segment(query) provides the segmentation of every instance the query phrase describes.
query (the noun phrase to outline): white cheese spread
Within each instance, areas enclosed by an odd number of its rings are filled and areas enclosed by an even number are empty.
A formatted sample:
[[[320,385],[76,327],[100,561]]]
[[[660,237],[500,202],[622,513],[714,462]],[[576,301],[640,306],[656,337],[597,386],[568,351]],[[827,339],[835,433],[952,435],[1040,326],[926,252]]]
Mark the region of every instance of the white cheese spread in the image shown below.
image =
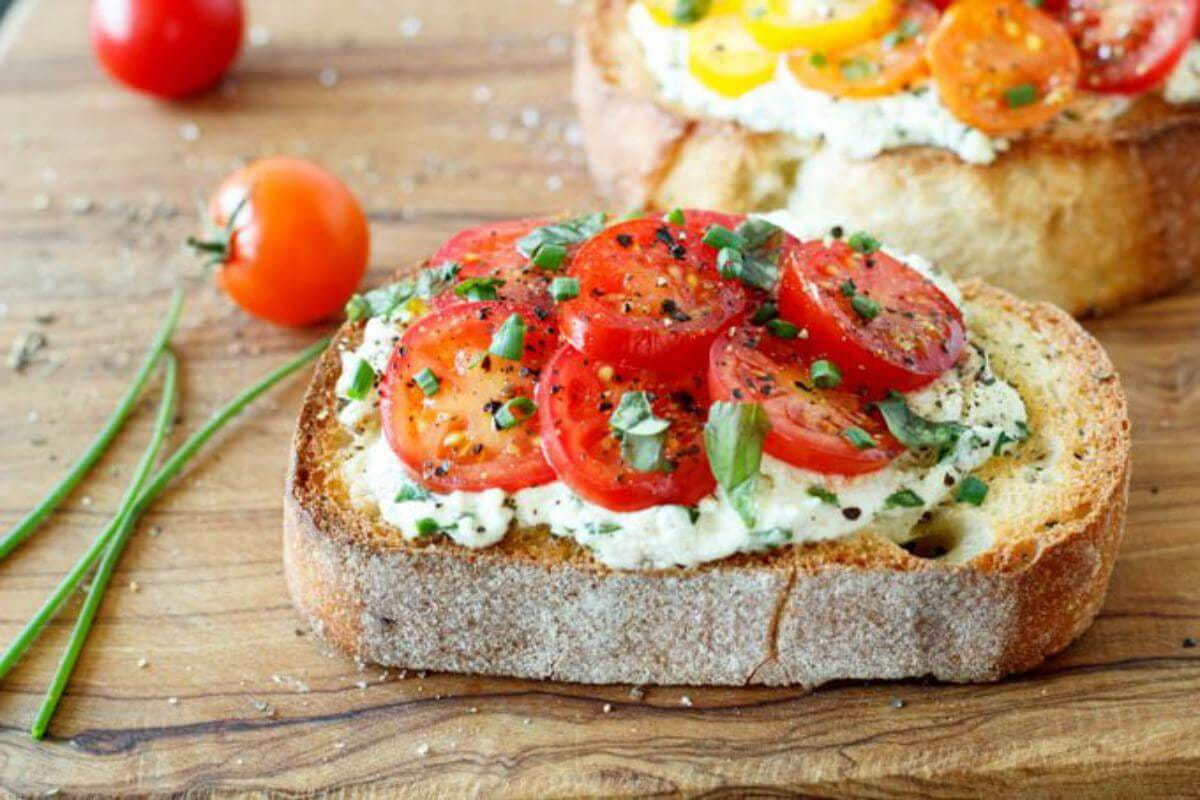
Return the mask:
[[[1200,41],[1195,41],[1190,44],[1182,60],[1172,73],[1164,87],[1163,96],[1169,103],[1178,104],[1200,103]]]

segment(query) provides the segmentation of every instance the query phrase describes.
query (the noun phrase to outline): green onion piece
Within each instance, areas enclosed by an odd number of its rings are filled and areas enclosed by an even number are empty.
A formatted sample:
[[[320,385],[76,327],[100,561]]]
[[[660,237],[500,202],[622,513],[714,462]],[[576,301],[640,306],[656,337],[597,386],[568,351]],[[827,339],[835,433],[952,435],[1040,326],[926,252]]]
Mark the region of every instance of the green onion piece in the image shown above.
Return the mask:
[[[685,224],[685,217],[683,211],[678,208],[673,208],[665,217],[665,221],[671,224],[680,226]]]
[[[150,346],[146,356],[129,387],[112,414],[87,450],[41,501],[0,539],[0,562],[28,538],[39,526],[67,497],[105,452],[131,412],[170,339],[177,325],[183,301],[183,292],[177,289],[173,294],[165,317]]]
[[[870,234],[862,231],[859,231],[852,234],[847,241],[850,247],[857,252],[865,255],[869,255],[879,251],[881,247],[881,242]]]
[[[431,495],[429,491],[413,481],[405,481],[394,498],[394,502],[401,503],[401,502],[422,501],[430,499]]]
[[[849,298],[853,298],[857,293],[857,288],[853,280],[848,279],[841,284],[839,288],[842,295]]]
[[[905,508],[918,508],[924,506],[924,500],[915,492],[909,489],[902,489],[886,497],[884,505],[885,509],[900,507]]]
[[[870,321],[878,317],[882,310],[880,305],[874,300],[863,294],[856,294],[851,300],[851,305],[855,312],[865,321]]]
[[[459,283],[454,290],[456,296],[472,301],[493,301],[499,298],[497,289],[506,283],[503,279],[492,277],[471,277]]]
[[[779,313],[777,304],[772,301],[766,301],[755,311],[751,318],[751,323],[757,325],[764,325],[778,317]]]
[[[677,24],[684,25],[695,23],[707,15],[711,5],[711,0],[676,0],[672,12],[672,18]]]
[[[437,521],[433,518],[425,517],[417,520],[415,524],[418,537],[426,537],[435,535],[440,532],[441,527]]]
[[[562,302],[577,297],[580,291],[580,285],[577,278],[569,277],[556,277],[550,282],[549,291],[553,299],[557,302]]]
[[[959,485],[956,492],[955,499],[959,502],[967,503],[975,506],[979,506],[984,502],[989,490],[989,485],[974,476],[967,476]]]
[[[781,319],[774,319],[767,322],[765,327],[771,334],[778,338],[785,339],[794,339],[798,338],[800,334],[800,330],[796,325]]]
[[[490,353],[499,357],[517,361],[522,358],[526,324],[520,314],[513,312],[501,325],[494,334],[489,349]]]
[[[820,52],[812,52],[809,56],[809,61],[810,65],[816,68],[821,69],[828,65],[828,59],[826,55]]]
[[[755,527],[757,516],[755,497],[765,437],[770,429],[770,424],[764,409],[759,404],[718,402],[712,405],[704,429],[705,445],[712,473],[749,530]]]
[[[767,220],[760,217],[750,217],[739,224],[735,233],[747,242],[747,247],[751,250],[758,250],[765,247],[780,232],[780,228]]]
[[[567,254],[567,249],[564,245],[547,243],[540,246],[534,253],[531,259],[532,263],[540,269],[553,272],[561,270]]]
[[[832,361],[821,359],[813,362],[810,367],[810,378],[817,387],[827,389],[837,388],[843,379],[839,368]]]
[[[151,438],[138,463],[114,520],[117,524],[116,532],[104,553],[89,586],[86,598],[74,624],[68,643],[29,732],[34,739],[42,740],[72,674],[116,565],[135,527],[131,514],[134,502],[141,491],[156,461],[171,425],[178,399],[177,379],[178,365],[176,358],[169,347],[163,351],[164,376],[162,392]]]
[[[346,391],[346,395],[349,399],[361,401],[365,399],[373,387],[376,377],[375,371],[366,360],[360,359],[349,387]]]
[[[852,426],[843,431],[843,436],[856,448],[862,450],[873,448],[879,446],[872,436],[860,428]]]
[[[504,403],[494,414],[494,423],[497,429],[502,430],[509,429],[527,420],[536,413],[537,407],[533,400],[527,397],[521,396],[511,399]]]
[[[414,380],[425,396],[430,397],[434,396],[440,389],[440,382],[436,375],[430,368],[426,367],[419,372],[414,376]]]
[[[812,485],[807,488],[806,493],[810,496],[817,498],[824,503],[837,506],[839,503],[838,495],[822,486],[816,485]]]
[[[719,250],[728,248],[739,251],[743,251],[748,248],[748,243],[745,238],[730,230],[720,225],[715,224],[709,226],[702,239],[703,243]]]
[[[603,212],[572,218],[536,228],[517,242],[518,253],[532,259],[538,250],[548,244],[564,246],[578,243],[590,238],[605,228],[606,216]]]
[[[1005,105],[1010,108],[1017,108],[1031,105],[1037,102],[1039,98],[1039,89],[1033,84],[1025,83],[1008,88],[1003,93]]]
[[[319,356],[328,346],[331,338],[325,337],[304,350],[294,358],[242,392],[220,409],[170,457],[141,491],[128,515],[130,525],[135,523],[191,459],[225,424],[266,391]],[[61,581],[33,618],[29,621],[0,657],[0,679],[12,669],[64,602],[77,588],[101,554],[119,533],[122,517],[119,513]]]

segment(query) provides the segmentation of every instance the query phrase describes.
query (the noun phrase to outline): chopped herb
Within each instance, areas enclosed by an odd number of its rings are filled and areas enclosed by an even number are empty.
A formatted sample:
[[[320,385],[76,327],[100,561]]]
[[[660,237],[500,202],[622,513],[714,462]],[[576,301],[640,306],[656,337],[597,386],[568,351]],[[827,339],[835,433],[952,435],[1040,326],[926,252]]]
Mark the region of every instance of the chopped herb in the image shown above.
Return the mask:
[[[706,449],[713,474],[748,529],[754,527],[757,515],[754,499],[761,464],[763,443],[770,426],[765,410],[758,404],[717,402],[711,406],[704,430]]]
[[[743,251],[748,247],[747,241],[736,233],[720,225],[713,224],[707,229],[702,239],[703,243],[719,250],[726,248]]]
[[[350,399],[360,401],[365,399],[374,385],[376,375],[374,370],[366,360],[359,359],[351,383],[346,392],[346,396]]]
[[[826,55],[820,52],[812,52],[809,56],[809,62],[812,67],[820,69],[825,68],[828,64],[828,59]]]
[[[837,494],[819,485],[814,484],[808,487],[806,491],[807,494],[818,499],[824,503],[836,506],[839,505],[839,499]]]
[[[500,430],[509,429],[527,420],[536,413],[537,407],[532,399],[522,396],[518,396],[507,401],[496,410],[493,418],[495,427]]]
[[[857,56],[843,60],[839,64],[839,70],[843,78],[852,82],[857,82],[867,80],[878,75],[880,69],[879,65],[861,56]]]
[[[665,458],[666,432],[672,422],[654,415],[650,395],[643,391],[628,391],[623,394],[609,421],[610,426],[621,441],[622,459],[633,468],[641,472],[659,472],[670,471],[671,467]]]
[[[562,302],[577,297],[580,291],[580,285],[577,278],[567,277],[556,277],[550,282],[549,291],[553,299],[557,302]]]
[[[856,449],[863,450],[873,448],[879,445],[872,436],[860,428],[852,426],[843,431],[843,435]]]
[[[915,19],[907,18],[895,29],[891,31],[883,37],[883,44],[886,49],[894,49],[905,42],[910,41],[918,37],[921,32],[920,24]]]
[[[505,280],[492,277],[472,277],[461,282],[455,287],[454,292],[458,297],[473,301],[489,301],[498,299],[497,288],[505,284]]]
[[[685,25],[695,23],[707,15],[711,6],[711,0],[675,0],[671,15],[676,24]]]
[[[345,305],[345,313],[350,322],[375,317],[389,319],[400,307],[414,296],[414,286],[411,281],[401,281],[383,286],[363,294],[355,294]]]
[[[850,247],[857,252],[866,255],[875,254],[881,247],[881,242],[870,234],[861,230],[852,234],[847,241]]]
[[[520,314],[513,312],[501,325],[494,334],[488,352],[499,357],[517,361],[521,360],[523,353],[524,338],[526,327],[525,321]]]
[[[776,283],[778,276],[777,266],[768,259],[753,255],[746,255],[743,251],[732,248],[725,248],[719,251],[717,264],[719,273],[725,278],[739,280],[746,285],[769,291]]]
[[[607,521],[598,522],[592,521],[585,523],[584,528],[589,534],[596,535],[608,535],[619,531],[622,529],[619,524]]]
[[[723,277],[739,280],[746,285],[765,290],[772,290],[778,278],[777,253],[767,253],[767,246],[779,230],[777,226],[758,218],[751,218],[738,225],[735,232],[719,225],[713,225],[708,228],[703,238],[704,243],[718,249],[718,270]]]
[[[966,503],[976,506],[980,506],[984,501],[988,493],[989,485],[974,476],[968,476],[959,484],[954,498],[959,502]]]
[[[1027,83],[1011,87],[1005,90],[1003,94],[1005,105],[1009,108],[1018,108],[1034,104],[1039,100],[1039,90],[1035,85]]]
[[[414,376],[414,380],[425,396],[430,397],[434,395],[439,391],[440,385],[440,381],[432,370],[428,367],[423,369]]]
[[[778,527],[766,529],[751,531],[747,549],[752,552],[776,548],[792,541],[792,531],[786,528]]]
[[[685,225],[685,217],[683,211],[678,208],[673,208],[665,217],[665,221],[674,225]]]
[[[958,441],[965,429],[961,424],[953,422],[934,422],[921,417],[910,409],[903,395],[892,391],[886,399],[874,404],[882,413],[891,434],[910,450],[935,450],[939,458],[949,452]]]
[[[547,244],[540,246],[531,257],[531,262],[540,269],[553,272],[561,270],[567,254],[567,250],[565,246],[558,244]]]
[[[519,240],[516,246],[519,252],[536,263],[539,251],[545,247],[560,247],[565,255],[567,246],[585,241],[604,229],[606,217],[602,212],[568,219],[537,228]]]
[[[688,514],[689,520],[693,525],[697,523],[700,518],[701,514],[698,508],[694,506],[686,506],[684,507]]]
[[[417,276],[414,288],[414,292],[417,297],[427,300],[437,296],[448,290],[461,270],[461,266],[457,263],[448,261],[421,271]]]
[[[756,310],[751,318],[751,323],[757,325],[764,325],[778,317],[779,313],[777,304],[773,301],[766,301],[760,306]]]
[[[876,301],[865,295],[861,294],[856,294],[851,300],[851,306],[856,313],[864,320],[869,322],[877,317],[882,311],[881,307]]]
[[[759,217],[751,217],[739,224],[736,231],[737,235],[744,239],[751,250],[758,250],[764,247],[780,232],[780,228],[772,223]]]
[[[766,323],[766,329],[773,335],[778,338],[785,339],[794,339],[798,338],[800,334],[800,330],[796,325],[781,319],[772,319]]]
[[[414,482],[406,480],[401,486],[395,497],[394,501],[398,503],[414,501],[422,501],[430,499],[431,495],[429,491]]]
[[[417,520],[415,524],[418,537],[422,538],[438,534],[442,529],[438,522],[434,518],[426,517]]]
[[[902,489],[886,497],[884,505],[885,509],[900,507],[901,508],[918,508],[924,506],[924,500],[915,492],[909,489]]]
[[[819,388],[830,389],[836,388],[841,384],[842,376],[839,368],[832,361],[821,359],[813,362],[810,368],[810,376],[813,383]]]

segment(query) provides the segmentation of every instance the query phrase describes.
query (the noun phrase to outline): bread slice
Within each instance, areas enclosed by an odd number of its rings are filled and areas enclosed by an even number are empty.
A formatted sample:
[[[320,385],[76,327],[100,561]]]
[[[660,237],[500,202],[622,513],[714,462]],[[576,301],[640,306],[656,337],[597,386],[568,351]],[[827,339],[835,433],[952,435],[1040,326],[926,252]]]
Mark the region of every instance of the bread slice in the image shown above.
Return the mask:
[[[976,276],[1028,299],[1050,301],[1077,315],[1104,312],[1152,297],[1188,281],[1200,263],[1200,105],[1172,106],[1153,94],[1141,97],[1125,114],[1106,122],[1066,120],[1017,142],[991,165],[971,165],[946,150],[924,147],[893,150],[867,161],[844,158],[825,148],[818,158],[804,158],[808,148],[789,135],[756,133],[732,122],[696,116],[658,99],[639,46],[625,25],[629,0],[587,0],[579,21],[574,90],[590,167],[603,193],[618,207],[699,207],[762,212],[792,203],[792,211],[815,224],[841,222],[866,229],[905,251],[924,254],[960,279]]]
[[[995,373],[1015,384],[1027,403],[1032,436],[1013,457],[996,457],[979,473],[992,487],[982,507],[956,506],[921,526],[907,550],[870,531],[845,539],[738,556],[697,568],[644,572],[610,571],[573,543],[540,529],[515,530],[495,547],[472,551],[442,540],[416,544],[351,504],[339,469],[352,440],[338,422],[334,388],[340,368],[339,348],[357,346],[362,323],[348,323],[318,365],[298,420],[284,501],[284,563],[290,593],[303,618],[329,643],[362,660],[398,667],[593,683],[817,685],[835,679],[886,679],[930,675],[946,681],[985,681],[1032,667],[1063,648],[1089,625],[1102,603],[1124,525],[1129,474],[1129,427],[1124,398],[1114,368],[1100,346],[1065,313],[1046,304],[1028,304],[973,280],[964,285],[970,329],[989,352]]]

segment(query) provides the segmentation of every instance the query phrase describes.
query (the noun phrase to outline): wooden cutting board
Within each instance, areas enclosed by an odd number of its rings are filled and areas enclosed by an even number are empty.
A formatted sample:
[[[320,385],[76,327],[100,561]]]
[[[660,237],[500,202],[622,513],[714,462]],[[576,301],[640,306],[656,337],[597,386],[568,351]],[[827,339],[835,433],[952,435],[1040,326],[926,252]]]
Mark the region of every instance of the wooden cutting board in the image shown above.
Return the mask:
[[[0,794],[211,793],[338,791],[419,797],[701,794],[1132,796],[1194,796],[1200,785],[1200,650],[1183,646],[1200,628],[1200,295],[1192,291],[1092,325],[1121,368],[1133,410],[1136,460],[1128,532],[1105,609],[1082,640],[1036,673],[988,686],[941,686],[918,682],[827,687],[819,691],[601,688],[381,671],[326,654],[298,625],[286,596],[279,558],[280,499],[288,442],[304,379],[299,376],[248,411],[197,460],[133,538],[47,741],[35,744],[25,734],[74,615],[70,608],[0,690]],[[45,491],[96,431],[129,380],[175,284],[188,286],[188,302],[176,344],[183,362],[183,411],[176,442],[225,399],[322,333],[281,330],[248,320],[217,294],[179,244],[195,228],[193,206],[230,168],[253,156],[290,152],[320,160],[346,178],[369,208],[373,230],[372,278],[415,260],[456,229],[481,219],[594,206],[568,99],[571,3],[558,1],[272,0],[250,1],[251,43],[225,88],[189,103],[165,106],[114,88],[95,68],[86,43],[85,0],[21,0],[0,30],[0,345],[39,332],[48,346],[23,373],[0,369],[0,525],[6,527]],[[110,514],[149,429],[149,399],[108,458],[43,531],[0,568],[0,641],[9,641]]]

